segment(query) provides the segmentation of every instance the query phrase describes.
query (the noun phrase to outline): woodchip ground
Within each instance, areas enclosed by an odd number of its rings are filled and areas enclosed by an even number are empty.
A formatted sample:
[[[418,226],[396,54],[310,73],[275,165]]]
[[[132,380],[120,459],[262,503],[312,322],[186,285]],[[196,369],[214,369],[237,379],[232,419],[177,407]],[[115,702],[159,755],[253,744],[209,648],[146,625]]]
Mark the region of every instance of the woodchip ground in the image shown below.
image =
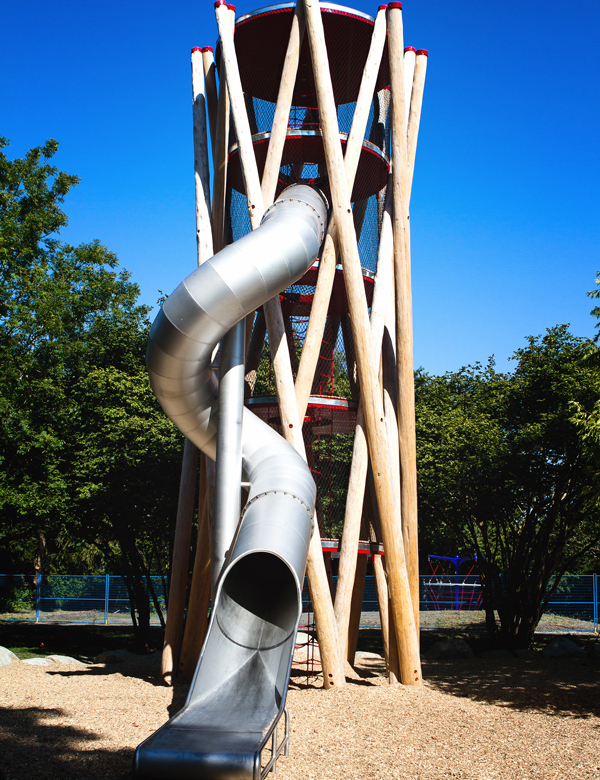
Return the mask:
[[[475,659],[424,663],[425,686],[420,690],[386,684],[381,659],[365,658],[358,663],[356,676],[345,688],[328,692],[308,683],[300,671],[293,673],[288,700],[291,717],[291,755],[278,761],[278,780],[437,780],[445,777],[466,780],[600,780],[600,720],[599,661],[588,659],[536,659]],[[183,704],[185,687],[166,688],[157,682],[158,657],[134,658],[118,665],[105,665],[37,667],[18,662],[0,669],[0,777],[4,780],[123,780],[130,777],[134,748]]]

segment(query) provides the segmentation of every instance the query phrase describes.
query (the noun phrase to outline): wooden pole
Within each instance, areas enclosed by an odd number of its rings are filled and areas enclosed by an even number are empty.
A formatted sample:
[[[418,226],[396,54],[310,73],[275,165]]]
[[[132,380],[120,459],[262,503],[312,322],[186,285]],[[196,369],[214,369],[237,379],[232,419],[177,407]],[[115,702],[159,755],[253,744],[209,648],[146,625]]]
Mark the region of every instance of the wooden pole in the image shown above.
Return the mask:
[[[307,30],[324,142],[325,154],[332,197],[332,206],[337,228],[347,294],[352,322],[368,441],[381,520],[383,540],[388,560],[388,574],[393,608],[396,614],[396,631],[401,654],[401,677],[404,684],[421,685],[421,675],[418,642],[411,606],[410,592],[403,547],[399,532],[400,525],[389,480],[389,454],[386,447],[383,406],[376,369],[371,360],[371,343],[367,307],[346,177],[344,173],[335,102],[332,87],[320,8],[309,0],[304,0]]]
[[[198,457],[198,449],[186,438],[184,448],[175,534],[173,549],[167,615],[161,663],[161,676],[165,684],[172,685],[174,671],[178,667],[182,638],[184,613],[187,589],[191,531],[192,527]]]
[[[337,252],[337,238],[334,214],[330,222],[319,268],[319,273],[296,381],[296,393],[301,417],[304,416],[316,367],[335,275]],[[378,12],[375,22],[370,47],[356,104],[343,162],[348,184],[348,191],[352,191],[362,148],[364,136],[386,39],[386,26],[385,5]]]
[[[416,451],[415,426],[411,273],[410,264],[410,233],[408,208],[409,196],[407,162],[407,131],[404,95],[402,3],[393,2],[388,7],[388,40],[392,97],[392,162],[394,205],[393,223],[396,306],[396,355],[398,390],[398,433],[400,452],[402,532],[411,597],[414,623],[417,630],[419,625],[419,597]],[[399,640],[399,653],[402,660],[404,649]]]
[[[213,247],[211,225],[211,215],[210,182],[208,156],[208,136],[205,81],[202,48],[193,48],[191,54],[193,101],[193,124],[196,218],[196,229],[198,266],[213,256]]]
[[[216,78],[216,67],[214,62],[213,47],[203,47],[202,52],[203,66],[204,70],[207,108],[209,123],[212,154],[214,161],[214,151],[216,147],[218,104],[218,90]]]
[[[265,204],[271,204],[274,200],[279,172],[287,131],[301,48],[304,35],[304,19],[302,5],[297,3],[295,9],[278,94],[261,185]]]
[[[390,634],[389,627],[389,597],[386,579],[381,555],[376,553],[373,557],[373,565],[376,588],[380,618],[385,659],[386,659],[386,667],[389,675],[389,638]]]
[[[213,248],[216,253],[224,247],[227,174],[229,139],[230,106],[225,69],[222,65],[219,77],[219,88],[216,129],[216,134],[213,140],[213,152],[214,156],[213,165],[214,172],[213,179],[212,218],[213,240]]]
[[[245,185],[252,228],[259,224],[264,210],[262,196],[245,108],[231,28],[225,22],[227,6],[221,0],[215,7],[222,49],[222,60],[225,71],[239,147],[240,158]],[[338,644],[334,613],[324,563],[317,523],[315,519],[315,529],[310,541],[307,566],[307,572],[315,616],[324,680],[324,688],[345,685],[344,666]],[[286,439],[306,459],[301,423],[296,402],[290,359],[279,298],[278,296],[264,304],[264,309],[275,377],[282,427]]]
[[[341,642],[345,643],[350,619],[352,590],[355,579],[355,571],[361,523],[361,509],[364,501],[368,464],[368,451],[362,403],[360,398],[358,410],[341,545],[335,605],[336,618]],[[375,364],[379,363],[385,322],[387,314],[393,304],[393,241],[391,215],[392,207],[391,175],[388,180],[381,227],[376,274],[371,311],[370,323],[372,339],[372,359]],[[379,606],[387,613],[388,591],[386,583],[385,590],[385,607]],[[394,438],[397,444],[397,432]]]
[[[322,348],[319,355],[319,359],[317,363],[313,385],[314,393],[319,393],[317,387],[322,384],[320,377],[327,376],[332,369],[332,356],[337,341],[340,324],[340,316],[337,314],[328,315],[321,345]],[[329,391],[332,390],[330,385]]]
[[[358,638],[365,586],[368,558],[367,554],[357,554],[357,560],[355,578],[352,594],[351,611],[347,641],[347,660],[353,667],[355,660],[355,656]]]
[[[404,90],[405,124],[408,132],[408,127],[410,112],[411,101],[413,81],[416,61],[416,49],[413,47],[404,47],[404,53],[403,72],[404,78],[403,80]]]
[[[337,255],[336,243],[330,226],[326,235],[320,259],[317,282],[313,298],[312,305],[295,384],[295,391],[300,418],[304,418],[308,404],[322,341],[335,276]]]
[[[417,143],[421,114],[425,80],[428,58],[428,54],[427,50],[421,49],[416,52],[416,58],[412,89],[407,135],[407,153],[408,179],[409,193],[411,189],[414,171]]]
[[[353,400],[359,399],[360,393],[358,382],[357,368],[355,359],[355,352],[349,315],[343,315],[341,318],[341,327],[348,374],[348,378],[350,386],[351,396]]]
[[[190,540],[193,517],[198,458],[198,449],[186,438],[184,449],[178,509],[176,522],[168,608],[161,667],[162,677],[166,684],[171,685],[174,671],[178,668],[180,652],[183,639],[183,618],[185,609],[190,549]],[[193,104],[193,130],[196,203],[196,229],[198,266],[213,255],[211,228],[211,216],[205,86],[202,49],[194,48],[191,53]]]
[[[247,353],[245,381],[245,395],[246,399],[250,398],[253,394],[257,376],[257,371],[260,363],[266,330],[266,323],[264,313],[259,311],[256,316]]]
[[[198,523],[196,552],[187,613],[187,617],[178,667],[178,678],[188,683],[192,678],[206,634],[208,625],[208,611],[211,589],[211,571],[209,525],[209,515],[206,466],[206,456],[202,455],[200,469]]]

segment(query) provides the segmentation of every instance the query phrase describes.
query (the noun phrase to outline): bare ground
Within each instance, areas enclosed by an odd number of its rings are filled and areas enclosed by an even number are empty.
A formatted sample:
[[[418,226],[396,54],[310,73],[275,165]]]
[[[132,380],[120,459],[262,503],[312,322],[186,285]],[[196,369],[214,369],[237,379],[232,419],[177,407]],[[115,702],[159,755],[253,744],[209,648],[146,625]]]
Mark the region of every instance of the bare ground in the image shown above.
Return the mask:
[[[278,761],[278,780],[374,780],[460,778],[467,780],[567,780],[600,779],[600,701],[598,660],[494,659],[478,659],[424,663],[425,686],[420,690],[386,684],[381,659],[364,659],[357,668],[358,675],[343,689],[328,692],[308,684],[301,672],[294,672],[287,701],[291,716],[291,755]],[[0,777],[4,780],[120,780],[129,779],[134,748],[182,705],[186,692],[183,685],[170,689],[157,683],[157,658],[131,660],[117,666],[94,665],[37,667],[18,662],[0,669]]]

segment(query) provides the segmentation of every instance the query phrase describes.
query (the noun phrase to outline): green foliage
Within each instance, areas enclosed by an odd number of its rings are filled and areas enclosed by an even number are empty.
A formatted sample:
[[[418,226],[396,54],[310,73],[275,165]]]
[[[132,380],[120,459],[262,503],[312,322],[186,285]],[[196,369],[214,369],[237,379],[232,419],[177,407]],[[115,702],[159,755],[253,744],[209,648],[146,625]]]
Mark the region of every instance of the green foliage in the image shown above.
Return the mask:
[[[564,326],[557,326],[541,337],[529,337],[527,346],[515,353],[516,369],[512,374],[496,374],[493,363],[484,368],[479,365],[437,378],[417,372],[416,393],[421,539],[423,552],[451,551],[478,556],[488,614],[488,626],[505,645],[528,645],[541,614],[550,577],[570,571],[598,540],[600,525],[595,459],[584,445],[573,416],[573,404],[592,409],[600,397],[598,374],[586,359],[587,349],[583,340],[573,337]],[[497,608],[501,625],[496,628],[492,608]]]
[[[137,303],[139,290],[126,271],[118,270],[118,258],[97,240],[74,247],[60,241],[57,233],[68,221],[61,207],[67,193],[79,180],[49,164],[59,144],[51,141],[31,151],[22,159],[10,160],[0,151],[0,569],[30,571],[91,573],[108,570],[139,580],[149,565],[164,563],[168,548],[169,521],[175,512],[180,435],[159,409],[150,388],[144,362],[148,331],[147,308]],[[0,148],[8,146],[2,138]]]
[[[351,434],[327,434],[314,439],[310,451],[310,463],[317,486],[318,504],[317,508],[326,538],[341,538],[343,527],[348,483],[353,450],[354,434]]]
[[[16,614],[29,612],[35,608],[35,600],[36,592],[34,583],[20,577],[12,577],[8,576],[0,588],[0,611],[7,613],[16,613]]]

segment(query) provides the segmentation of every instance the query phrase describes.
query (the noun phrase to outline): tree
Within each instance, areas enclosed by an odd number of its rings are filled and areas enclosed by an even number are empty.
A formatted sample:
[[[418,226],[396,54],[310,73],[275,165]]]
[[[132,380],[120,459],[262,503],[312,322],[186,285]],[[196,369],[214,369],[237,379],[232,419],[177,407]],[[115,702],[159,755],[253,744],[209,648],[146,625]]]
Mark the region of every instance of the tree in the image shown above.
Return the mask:
[[[541,337],[529,337],[527,346],[515,352],[516,370],[508,375],[496,373],[492,362],[487,367],[475,366],[441,377],[430,377],[420,372],[416,379],[421,538],[432,543],[438,532],[446,544],[478,558],[489,630],[498,643],[508,647],[528,647],[540,617],[562,576],[597,542],[599,531],[598,487],[594,475],[594,463],[579,434],[573,414],[573,402],[588,408],[600,399],[597,373],[586,361],[586,342],[571,335],[566,326],[557,326]]]
[[[132,590],[157,556],[164,555],[170,518],[174,517],[177,489],[177,463],[181,437],[160,410],[150,388],[143,361],[149,328],[147,307],[137,304],[139,290],[126,271],[117,271],[118,258],[97,241],[75,247],[59,241],[58,232],[68,221],[60,205],[77,178],[58,170],[49,162],[59,146],[50,140],[44,146],[31,150],[24,158],[11,161],[0,151],[0,480],[0,565],[6,571],[34,568],[36,572],[94,571],[111,569],[127,577]],[[147,611],[148,598],[140,593],[134,599],[139,612]],[[9,143],[2,138],[0,149]]]

